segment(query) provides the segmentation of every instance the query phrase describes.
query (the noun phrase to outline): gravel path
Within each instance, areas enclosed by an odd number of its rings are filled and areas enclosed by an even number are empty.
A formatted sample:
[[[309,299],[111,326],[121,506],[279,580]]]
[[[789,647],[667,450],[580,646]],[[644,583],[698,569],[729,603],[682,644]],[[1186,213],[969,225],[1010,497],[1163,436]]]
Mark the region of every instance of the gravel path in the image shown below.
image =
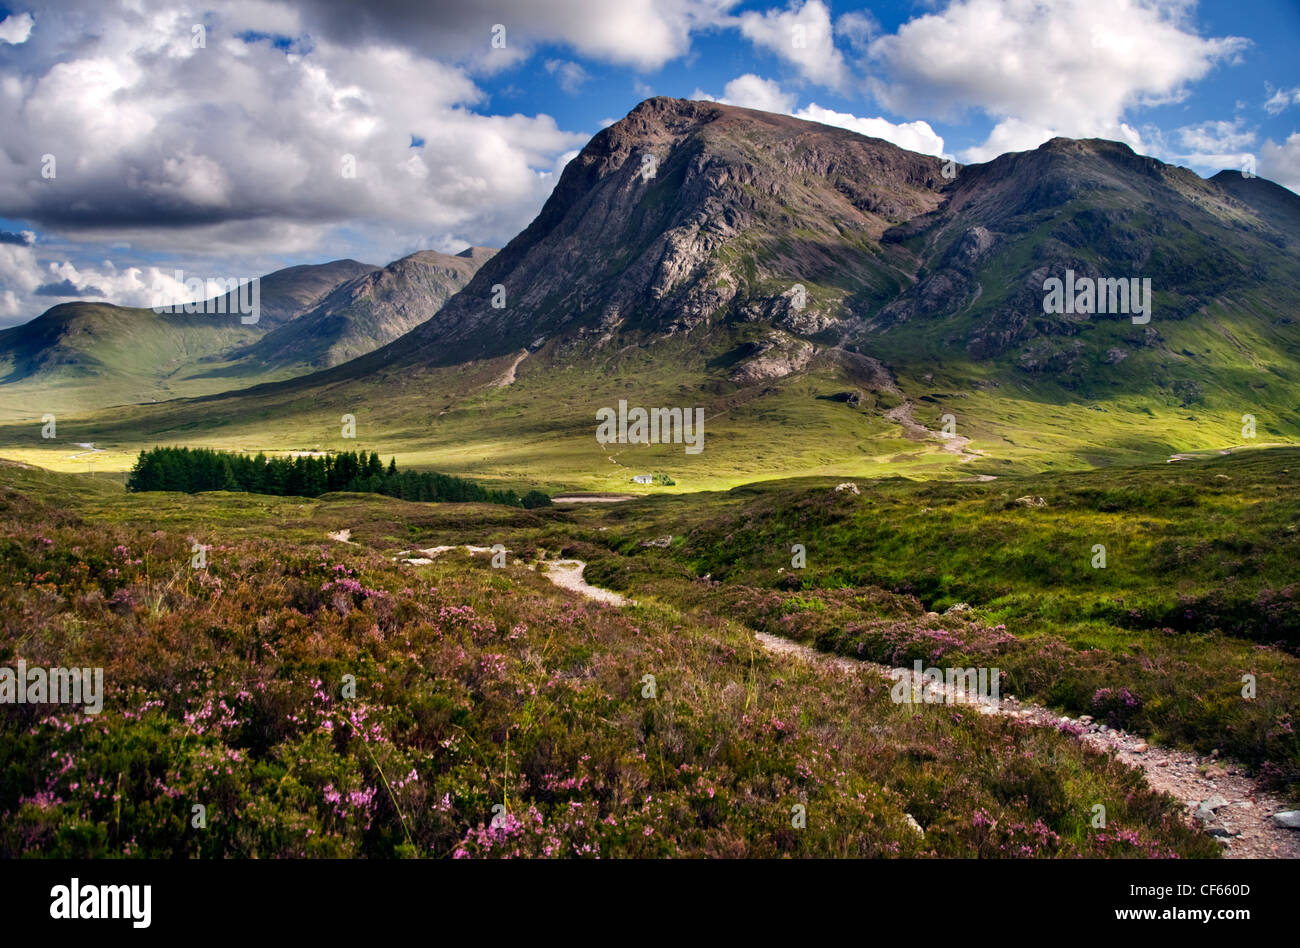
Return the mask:
[[[1112,750],[1122,762],[1143,772],[1150,787],[1185,802],[1188,823],[1199,824],[1219,840],[1227,856],[1234,858],[1300,858],[1300,831],[1281,827],[1271,816],[1288,808],[1280,798],[1263,789],[1234,762],[1148,744],[1141,737],[1094,722],[1088,715],[1073,720],[1047,708],[1010,696],[976,705],[982,713],[1005,715],[1030,725],[1068,730],[1076,739],[1101,750]],[[851,673],[867,671],[887,678],[891,669],[884,665],[818,651],[805,645],[758,631],[754,638],[770,653]],[[589,585],[583,577],[586,564],[579,560],[543,561],[543,574],[555,585],[616,606],[635,605],[633,601],[613,591]],[[405,560],[411,564],[432,563],[431,558],[456,547],[444,546],[417,551],[424,556]],[[485,547],[463,547],[472,553],[491,552]]]
[[[578,560],[542,560],[542,574],[556,586],[581,594],[588,598],[621,607],[635,604],[633,601],[615,592],[590,585],[584,580],[585,562]],[[472,555],[492,552],[492,548],[467,545],[460,546],[440,546],[418,550],[400,552],[397,557],[410,565],[427,565],[442,553],[455,549],[465,549]],[[536,564],[529,563],[527,569],[536,569]],[[411,556],[418,552],[421,556]]]
[[[1150,788],[1168,794],[1186,804],[1186,820],[1200,824],[1219,840],[1230,858],[1300,858],[1300,831],[1284,828],[1273,821],[1272,814],[1288,809],[1283,800],[1264,790],[1235,763],[1149,744],[1141,737],[1097,723],[1088,716],[1072,719],[1039,705],[1009,697],[977,706],[982,713],[1006,715],[1035,726],[1078,729],[1077,739],[1099,750],[1112,750],[1123,763],[1143,771]],[[847,671],[872,671],[887,677],[890,670],[887,666],[826,653],[767,633],[756,633],[757,640],[770,652]]]

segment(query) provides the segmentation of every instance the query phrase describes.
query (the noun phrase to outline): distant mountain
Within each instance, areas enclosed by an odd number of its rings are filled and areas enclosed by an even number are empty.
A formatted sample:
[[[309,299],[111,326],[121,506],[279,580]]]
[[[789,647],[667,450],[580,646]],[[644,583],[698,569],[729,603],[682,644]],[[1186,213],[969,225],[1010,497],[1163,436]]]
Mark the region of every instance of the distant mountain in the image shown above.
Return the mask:
[[[329,293],[342,284],[376,270],[376,266],[349,259],[343,259],[320,264],[295,266],[279,270],[262,277],[260,281],[260,322],[265,321],[263,329],[296,319],[320,303]]]
[[[310,310],[270,332],[245,349],[231,354],[236,359],[257,365],[323,368],[342,363],[391,342],[434,315],[451,296],[461,289],[496,251],[488,248],[473,247],[454,255],[423,250],[398,260],[381,269],[371,270],[334,288]]]
[[[917,354],[918,337],[933,336],[945,359],[965,355],[978,361],[1006,359],[1025,372],[1047,372],[1068,385],[1086,385],[1113,373],[1105,365],[1166,340],[1180,323],[1231,294],[1262,292],[1291,300],[1300,299],[1300,273],[1295,266],[1300,240],[1299,197],[1273,184],[1226,173],[1209,182],[1188,170],[1134,154],[1128,146],[1113,141],[1057,139],[1030,152],[1011,154],[961,170],[942,206],[886,233],[883,240],[912,248],[921,259],[917,282],[879,311],[861,311],[862,329],[853,337],[860,347],[898,358]],[[1078,279],[1150,279],[1154,297],[1151,321],[1136,328],[1128,314],[1044,313],[1044,281],[1069,271]],[[1175,368],[1176,356],[1162,361]]]
[[[0,415],[30,414],[32,403],[46,406],[43,410],[80,411],[111,404],[144,403],[229,390],[301,374],[359,356],[397,338],[436,312],[496,251],[475,246],[454,256],[423,250],[381,268],[351,260],[286,268],[261,278],[259,320],[245,325],[236,313],[238,300],[232,291],[218,306],[210,300],[199,314],[170,313],[91,302],[62,303],[23,325],[0,332]]]
[[[1293,316],[1300,301],[1300,197],[1270,182],[1228,171],[1209,181],[1110,141],[1055,139],[1034,150],[943,172],[943,163],[842,129],[716,104],[652,98],[595,137],[567,168],[538,218],[487,264],[459,296],[401,340],[341,369],[354,376],[394,366],[450,364],[546,346],[562,361],[686,334],[705,349],[749,325],[745,341],[717,356],[732,381],[749,383],[790,374],[841,352],[884,362],[896,377],[922,382],[942,365],[946,387],[1029,386],[1048,402],[1084,395],[1145,394],[1167,408],[1236,400],[1245,405],[1270,389],[1282,402],[1300,355]],[[1150,280],[1154,320],[1134,323],[1128,314],[1044,313],[1045,281],[1069,275],[1090,280]],[[1277,366],[1250,384],[1242,373],[1243,338],[1266,342]],[[494,287],[504,288],[505,306],[492,306]],[[1272,414],[1277,421],[1297,422],[1290,409]]]
[[[323,264],[289,267],[261,277],[259,320],[254,324],[242,324],[232,294],[227,294],[219,307],[209,300],[205,313],[190,315],[92,302],[74,302],[57,305],[26,324],[0,331],[0,412],[22,411],[30,403],[48,406],[42,410],[78,410],[110,404],[146,402],[181,394],[197,394],[231,387],[228,381],[189,382],[192,371],[200,362],[246,345],[267,332],[304,314],[337,286],[377,269],[350,259]]]

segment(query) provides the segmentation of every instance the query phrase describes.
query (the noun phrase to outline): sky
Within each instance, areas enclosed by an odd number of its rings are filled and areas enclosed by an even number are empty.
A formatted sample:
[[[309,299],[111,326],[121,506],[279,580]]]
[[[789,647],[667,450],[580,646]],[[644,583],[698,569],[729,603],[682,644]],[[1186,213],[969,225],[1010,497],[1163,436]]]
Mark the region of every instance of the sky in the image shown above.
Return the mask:
[[[1300,0],[902,0],[870,4],[799,0],[783,4],[729,0],[294,0],[228,0],[196,4],[174,0],[0,0],[0,327],[23,323],[58,303],[84,298],[137,307],[193,298],[184,280],[248,279],[287,266],[349,257],[378,266],[422,248],[454,252],[471,245],[502,247],[535,217],[565,165],[594,134],[652,95],[710,99],[842,126],[918,151],[969,163],[1036,147],[1054,136],[1109,138],[1208,176],[1224,168],[1247,169],[1300,193]]]

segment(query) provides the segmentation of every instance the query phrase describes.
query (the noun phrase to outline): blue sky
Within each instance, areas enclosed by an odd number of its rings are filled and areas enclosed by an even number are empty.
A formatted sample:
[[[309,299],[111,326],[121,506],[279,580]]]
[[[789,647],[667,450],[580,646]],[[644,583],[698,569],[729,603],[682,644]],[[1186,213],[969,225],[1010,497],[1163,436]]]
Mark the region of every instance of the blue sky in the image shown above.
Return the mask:
[[[95,298],[139,306],[178,290],[173,273],[217,279],[254,276],[287,265],[349,256],[379,265],[416,250],[504,244],[536,214],[563,166],[591,135],[650,95],[708,98],[829,122],[968,163],[1035,146],[1053,135],[1112,138],[1205,175],[1252,162],[1257,173],[1300,192],[1300,4],[1292,0],[957,0],[860,4],[808,0],[774,3],[716,0],[498,0],[490,9],[442,0],[299,0],[233,0],[204,4],[158,0],[48,0],[16,5],[0,6],[0,225],[0,326],[19,323],[68,298]]]

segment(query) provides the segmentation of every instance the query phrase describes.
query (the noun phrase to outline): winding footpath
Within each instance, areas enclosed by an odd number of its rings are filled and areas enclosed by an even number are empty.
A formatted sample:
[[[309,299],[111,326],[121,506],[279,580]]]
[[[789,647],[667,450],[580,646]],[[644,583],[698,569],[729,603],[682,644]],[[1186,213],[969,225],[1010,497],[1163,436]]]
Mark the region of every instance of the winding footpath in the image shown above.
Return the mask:
[[[617,607],[635,605],[635,602],[613,591],[589,585],[584,578],[585,562],[574,559],[546,560],[543,552],[543,575],[555,585],[594,600],[604,602]],[[412,565],[427,565],[442,553],[455,549],[463,549],[474,555],[493,552],[491,548],[468,545],[455,546],[439,546],[425,549],[403,551],[396,555],[398,559]],[[535,570],[536,564],[526,564],[528,569]]]
[[[1086,715],[1073,720],[1040,705],[1007,697],[974,705],[984,714],[1000,714],[1034,726],[1062,729],[1095,749],[1113,752],[1120,761],[1143,772],[1150,787],[1186,803],[1186,820],[1200,825],[1223,845],[1225,855],[1232,858],[1300,858],[1300,830],[1285,828],[1272,815],[1288,809],[1282,799],[1265,790],[1239,766],[1230,761],[1148,744],[1139,736],[1098,723]],[[820,651],[777,636],[756,631],[756,642],[775,655],[851,674],[866,672],[888,678],[891,669],[884,665]],[[636,604],[619,593],[590,585],[583,577],[586,563],[573,559],[545,561],[543,553],[543,575],[557,586],[617,607]],[[398,558],[415,565],[433,562],[432,558],[457,547],[445,546],[399,553]],[[490,552],[489,548],[465,546],[471,554]]]
[[[1300,831],[1285,828],[1273,820],[1272,814],[1288,809],[1281,799],[1262,789],[1234,763],[1170,748],[1152,746],[1138,736],[1095,723],[1088,715],[1074,720],[1042,706],[1008,697],[975,705],[982,713],[1008,716],[1034,726],[1068,729],[1081,741],[1099,750],[1112,750],[1123,763],[1143,771],[1151,788],[1185,802],[1187,820],[1198,822],[1224,846],[1225,855],[1234,858],[1300,858]],[[814,664],[833,667],[846,672],[868,671],[888,677],[888,666],[827,653],[770,634],[756,633],[757,641],[770,652]]]
[[[1283,827],[1273,819],[1273,814],[1288,809],[1281,799],[1259,787],[1257,781],[1231,762],[1164,747],[1154,747],[1138,736],[1097,723],[1088,716],[1073,719],[1036,704],[1019,701],[1012,696],[977,706],[982,713],[1008,716],[1033,726],[1069,729],[1078,739],[1099,750],[1111,750],[1124,764],[1142,770],[1150,787],[1186,803],[1188,821],[1199,823],[1223,845],[1225,854],[1232,858],[1300,858],[1300,831]],[[756,631],[755,638],[763,648],[774,654],[851,673],[866,671],[888,678],[888,666],[823,652],[777,636]],[[583,562],[569,559],[565,564],[577,564],[577,585],[569,585],[548,574],[552,581],[597,600],[621,604],[626,601],[616,593],[587,585],[581,578]]]

